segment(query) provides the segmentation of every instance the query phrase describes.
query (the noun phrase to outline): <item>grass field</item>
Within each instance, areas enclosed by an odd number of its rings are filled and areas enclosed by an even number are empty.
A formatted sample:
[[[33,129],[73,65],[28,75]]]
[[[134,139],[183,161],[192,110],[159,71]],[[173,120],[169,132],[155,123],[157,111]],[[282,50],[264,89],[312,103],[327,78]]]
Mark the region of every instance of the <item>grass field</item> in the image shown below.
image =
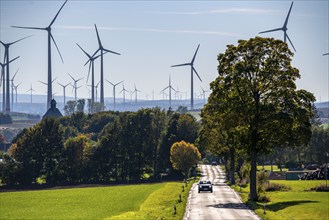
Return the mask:
[[[134,219],[182,219],[185,211],[185,206],[188,190],[182,193],[182,183],[178,182],[173,182],[169,183],[146,184],[123,186],[101,187],[79,188],[49,190],[10,192],[4,192],[0,193],[0,219],[127,219],[128,217]],[[182,202],[177,204],[177,214],[173,216],[173,205],[176,204],[180,193],[182,194]]]
[[[264,165],[264,169],[268,171],[271,171],[271,165]],[[273,171],[280,171],[280,168],[279,170],[278,165],[273,165]],[[257,170],[261,170],[263,169],[263,165],[258,165],[257,168]],[[282,168],[282,171],[288,171],[288,169],[286,168]]]
[[[270,198],[271,202],[266,205],[266,214],[264,214],[263,208],[263,204],[259,203],[249,203],[249,205],[253,207],[255,211],[261,218],[265,220],[290,219],[298,220],[299,219],[311,220],[312,219],[329,219],[329,192],[320,192],[310,191],[310,189],[316,186],[321,184],[325,184],[324,180],[295,181],[278,180],[271,180],[270,183],[278,183],[286,185],[291,187],[291,190],[283,192],[282,191],[272,192],[266,192],[266,196]],[[242,189],[241,196],[243,201],[247,203],[247,196],[249,192],[249,186]],[[239,187],[235,186],[233,188],[238,192],[240,192]]]

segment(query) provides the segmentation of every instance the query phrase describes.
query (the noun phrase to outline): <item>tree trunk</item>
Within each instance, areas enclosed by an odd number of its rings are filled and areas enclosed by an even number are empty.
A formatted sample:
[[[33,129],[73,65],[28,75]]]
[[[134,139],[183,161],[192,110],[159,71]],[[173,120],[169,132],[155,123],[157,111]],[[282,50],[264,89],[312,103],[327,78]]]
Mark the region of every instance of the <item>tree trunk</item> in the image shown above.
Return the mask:
[[[224,158],[225,172],[226,178],[229,179],[229,169],[227,163],[228,165],[228,157],[227,153],[224,154]]]
[[[257,152],[254,145],[251,149],[251,155],[250,153],[251,158],[251,162],[250,179],[250,200],[255,201],[257,201],[258,197],[257,192],[257,187],[256,183],[257,175]]]
[[[235,171],[234,173],[235,169],[235,151],[234,147],[230,147],[230,184],[233,185],[235,184],[235,177],[234,175]]]

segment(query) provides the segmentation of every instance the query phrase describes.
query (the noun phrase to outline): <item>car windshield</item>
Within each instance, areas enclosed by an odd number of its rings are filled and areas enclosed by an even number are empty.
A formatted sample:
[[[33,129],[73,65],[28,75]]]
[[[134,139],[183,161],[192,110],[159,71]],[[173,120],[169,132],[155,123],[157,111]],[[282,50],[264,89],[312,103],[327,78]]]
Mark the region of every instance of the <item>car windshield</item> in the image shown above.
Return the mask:
[[[211,181],[200,181],[199,184],[211,184]]]

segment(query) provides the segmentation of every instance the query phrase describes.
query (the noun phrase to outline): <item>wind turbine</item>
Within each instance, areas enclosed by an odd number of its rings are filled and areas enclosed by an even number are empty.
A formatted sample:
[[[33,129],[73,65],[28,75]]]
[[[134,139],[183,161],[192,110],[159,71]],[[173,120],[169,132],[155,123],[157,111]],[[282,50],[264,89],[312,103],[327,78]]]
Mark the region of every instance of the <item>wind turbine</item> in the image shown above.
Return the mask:
[[[66,83],[68,84],[64,85],[60,83],[58,83],[59,85],[63,87],[63,99],[64,97],[63,106],[67,105],[66,104],[66,95],[65,90],[67,86],[71,84],[72,83]]]
[[[19,84],[15,85],[17,86],[13,85],[15,92],[15,99],[16,109],[17,107],[17,92],[18,88],[21,84],[20,82]]]
[[[178,100],[181,98],[179,97],[181,92],[179,91],[178,86],[178,84],[175,92],[175,98]]]
[[[6,80],[5,73],[5,67],[9,65],[9,63],[10,63],[19,58],[19,56],[13,59],[8,62],[1,63],[0,61],[1,68],[2,66],[1,76],[2,80],[0,80],[1,81],[2,81],[3,90],[3,94],[1,95],[3,95],[2,106],[2,111],[5,112],[6,110],[6,82],[5,78]],[[0,84],[1,86],[1,82]]]
[[[137,93],[140,92],[141,92],[141,91],[137,89],[135,83],[134,85],[135,89],[134,89],[131,94],[132,96],[135,92],[135,104],[137,104]]]
[[[51,108],[50,107],[50,103],[52,99],[52,78],[51,59],[51,39],[56,47],[62,61],[63,63],[63,59],[58,47],[52,34],[51,33],[51,27],[55,21],[60,12],[68,0],[65,0],[64,4],[62,6],[57,13],[51,22],[48,26],[44,28],[36,27],[27,27],[17,26],[13,26],[11,27],[18,28],[27,29],[42,30],[47,31],[48,35],[48,81],[47,100],[47,109]]]
[[[92,77],[91,92],[91,99],[93,103],[95,99],[94,98],[94,90],[95,86],[94,81],[94,61],[100,56],[102,55],[99,55],[95,57],[94,57],[89,54],[78,44],[77,45],[84,53],[88,58],[88,60],[85,64],[85,65],[89,63],[89,68],[88,72],[87,81],[88,82],[90,72],[90,68],[92,72],[91,79]]]
[[[119,53],[106,49],[103,46],[100,39],[96,24],[95,23],[95,28],[97,36],[99,47],[97,51],[93,54],[94,57],[99,50],[100,52],[101,61],[100,78],[100,102],[104,107],[104,88],[103,71],[103,57],[104,51],[107,52],[112,53],[117,55],[121,55]]]
[[[14,75],[10,80],[11,84],[11,108],[13,111],[14,96],[14,79],[19,70],[18,68]]]
[[[191,110],[195,109],[194,108],[194,99],[193,94],[194,96],[193,87],[193,72],[197,75],[200,81],[202,82],[202,81],[199,75],[193,65],[194,65],[195,58],[197,53],[200,46],[200,44],[199,44],[192,59],[190,63],[187,63],[170,66],[172,67],[189,66],[191,67]]]
[[[208,92],[210,91],[208,90],[204,90],[201,86],[202,93],[201,94],[204,100],[204,105],[206,102],[205,94]]]
[[[123,104],[125,104],[125,93],[128,92],[129,92],[129,91],[125,89],[124,84],[123,85],[123,89],[119,92],[122,93],[123,91]]]
[[[176,93],[176,91],[171,85],[171,78],[169,74],[169,85],[161,91],[163,91],[163,92],[167,89],[169,89],[169,107],[171,107],[171,90],[175,91]]]
[[[98,98],[98,87],[100,83],[100,80],[96,85],[95,87],[96,91],[96,103],[98,100],[97,101]]]
[[[294,50],[296,53],[296,50],[294,46],[287,33],[288,28],[287,27],[288,21],[290,14],[293,4],[293,2],[292,2],[288,13],[284,23],[282,27],[280,28],[273,29],[265,31],[259,32],[259,34],[271,32],[277,31],[281,31],[280,30],[284,32],[284,41],[286,44],[286,39],[287,37]]]
[[[325,54],[322,55],[324,56],[329,55],[329,53],[325,53]]]
[[[107,80],[105,80],[113,86],[113,90],[114,102],[114,111],[115,109],[116,99],[116,95],[115,91],[117,91],[115,89],[117,85],[121,84],[123,81],[117,82],[119,83],[114,84],[111,82]]]
[[[69,73],[68,73],[70,77],[71,77],[74,82],[72,86],[75,91],[75,103],[77,100],[77,89],[81,87],[80,85],[78,88],[77,83],[77,82],[83,79],[83,77],[78,79],[73,78]]]
[[[6,100],[5,111],[8,113],[10,113],[10,91],[9,87],[10,85],[9,81],[10,77],[9,70],[10,69],[9,66],[9,50],[10,46],[16,43],[29,37],[31,37],[29,36],[27,37],[25,37],[10,43],[5,43],[1,41],[0,42],[4,47],[5,49],[4,59],[4,63],[7,63],[6,68]]]
[[[29,92],[30,90],[31,94],[31,105],[32,103],[32,92],[36,92],[32,87],[32,83],[30,89],[25,92]]]
[[[47,86],[48,88],[48,83],[46,83],[42,81],[38,80],[40,81],[37,81]],[[57,78],[53,79],[51,83],[53,83],[56,79]],[[52,100],[53,98],[53,93],[52,95]]]

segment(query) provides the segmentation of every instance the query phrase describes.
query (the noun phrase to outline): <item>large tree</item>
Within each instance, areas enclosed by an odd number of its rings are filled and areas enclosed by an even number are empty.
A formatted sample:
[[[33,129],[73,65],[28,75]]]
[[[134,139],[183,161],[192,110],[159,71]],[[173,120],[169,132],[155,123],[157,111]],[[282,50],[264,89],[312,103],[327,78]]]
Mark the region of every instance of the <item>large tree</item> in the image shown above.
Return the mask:
[[[205,119],[202,123],[210,123],[209,127],[216,129],[219,134],[220,134],[222,129],[226,135],[219,135],[217,137],[219,143],[225,143],[231,139],[239,142],[241,147],[246,151],[251,162],[250,181],[250,200],[258,200],[256,184],[256,171],[257,155],[267,151],[274,146],[279,146],[283,147],[292,146],[298,146],[307,142],[311,135],[311,129],[310,119],[313,114],[312,107],[312,103],[315,99],[312,94],[304,90],[296,90],[295,80],[300,77],[299,70],[291,66],[292,53],[288,48],[287,44],[279,40],[257,37],[249,40],[239,40],[237,46],[232,45],[228,45],[224,54],[219,54],[218,59],[218,76],[216,80],[211,83],[212,92],[209,98],[208,103],[202,113]]]
[[[192,167],[194,165],[201,159],[201,155],[197,148],[192,144],[184,141],[174,143],[171,147],[170,152],[170,160],[174,169],[179,170],[184,174],[185,178],[188,178],[189,172],[189,171]]]

